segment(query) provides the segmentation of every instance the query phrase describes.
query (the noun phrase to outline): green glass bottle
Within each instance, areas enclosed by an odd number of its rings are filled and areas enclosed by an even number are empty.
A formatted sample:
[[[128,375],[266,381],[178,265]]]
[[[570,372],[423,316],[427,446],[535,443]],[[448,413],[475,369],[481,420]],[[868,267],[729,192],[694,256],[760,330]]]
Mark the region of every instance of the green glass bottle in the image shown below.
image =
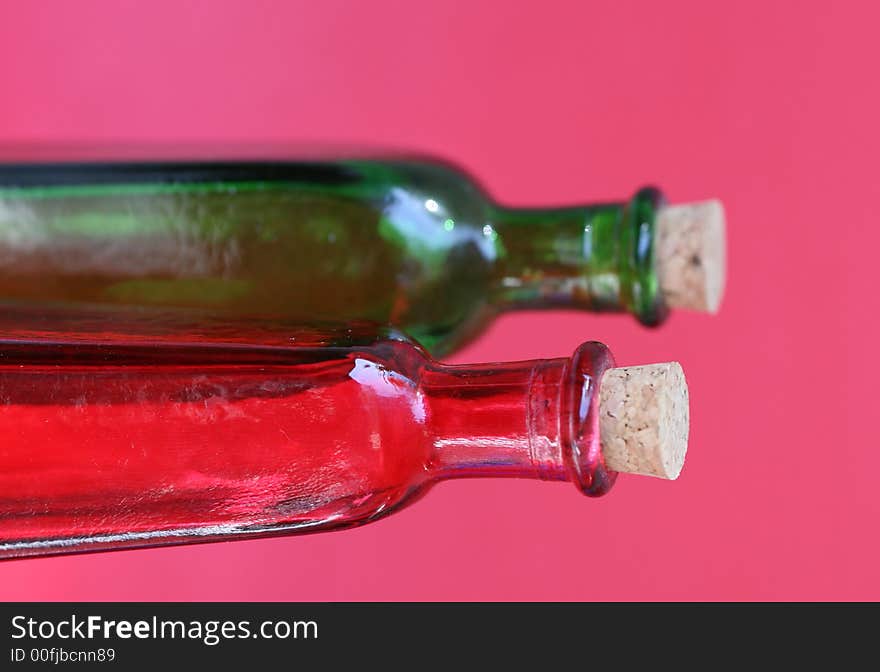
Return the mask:
[[[102,163],[0,164],[0,300],[7,302],[179,307],[204,309],[218,315],[262,316],[306,323],[363,320],[389,322],[405,329],[434,354],[444,354],[477,329],[493,312],[518,307],[565,307],[632,312],[645,325],[659,324],[673,305],[715,310],[720,293],[719,246],[723,242],[723,215],[717,203],[668,207],[658,189],[644,188],[626,202],[551,209],[512,209],[493,203],[468,176],[444,164],[420,161],[345,160],[312,162]]]

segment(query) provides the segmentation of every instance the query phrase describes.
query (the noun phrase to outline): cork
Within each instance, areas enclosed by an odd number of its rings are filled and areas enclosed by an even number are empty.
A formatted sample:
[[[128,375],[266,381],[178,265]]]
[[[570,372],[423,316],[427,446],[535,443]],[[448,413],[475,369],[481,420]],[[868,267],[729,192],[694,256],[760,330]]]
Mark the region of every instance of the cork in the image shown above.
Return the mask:
[[[724,289],[726,269],[725,232],[725,214],[721,202],[716,200],[668,206],[659,211],[657,221],[657,239],[655,256],[660,289],[668,306],[711,313],[716,313],[720,305]]]
[[[673,480],[677,478],[682,469],[687,448],[689,424],[688,389],[681,366],[675,362],[642,366],[613,368],[606,371],[599,386],[599,419],[600,441],[606,466],[614,471],[638,474]]]

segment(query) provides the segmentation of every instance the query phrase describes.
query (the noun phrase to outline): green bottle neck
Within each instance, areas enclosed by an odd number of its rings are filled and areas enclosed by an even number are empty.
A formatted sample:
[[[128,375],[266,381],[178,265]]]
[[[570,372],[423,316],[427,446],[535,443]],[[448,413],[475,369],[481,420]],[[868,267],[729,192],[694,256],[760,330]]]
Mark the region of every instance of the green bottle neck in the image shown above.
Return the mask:
[[[553,209],[516,209],[493,206],[491,211],[492,231],[499,253],[492,284],[491,303],[500,309],[565,307],[630,312],[645,324],[657,324],[665,317],[666,309],[659,291],[654,260],[656,213],[665,201],[657,189],[641,189],[629,202]]]

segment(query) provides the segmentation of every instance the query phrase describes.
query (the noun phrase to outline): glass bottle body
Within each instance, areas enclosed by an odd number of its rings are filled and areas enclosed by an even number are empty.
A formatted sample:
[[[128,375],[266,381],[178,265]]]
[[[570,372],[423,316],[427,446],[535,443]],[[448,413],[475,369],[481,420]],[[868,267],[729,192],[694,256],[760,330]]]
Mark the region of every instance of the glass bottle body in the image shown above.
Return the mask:
[[[607,350],[597,344],[585,345],[576,358],[468,367],[447,367],[432,362],[419,347],[392,332],[363,327],[346,331],[302,331],[233,343],[216,335],[49,341],[5,340],[0,361],[0,423],[5,437],[0,447],[0,557],[8,557],[270,535],[348,527],[377,519],[420,497],[434,483],[447,478],[482,476],[526,477],[575,481],[588,494],[603,494],[615,476],[602,465],[593,415],[595,380],[612,362]]]
[[[664,313],[652,267],[653,220],[662,198],[656,190],[644,190],[627,203],[541,210],[511,209],[495,205],[463,173],[433,162],[359,161],[299,163],[14,165],[0,166],[0,296],[3,300],[199,308],[225,314],[261,316],[302,322],[368,320],[399,325],[435,354],[447,352],[481,325],[492,312],[518,306],[567,306],[606,310],[631,310],[645,323],[660,322]]]

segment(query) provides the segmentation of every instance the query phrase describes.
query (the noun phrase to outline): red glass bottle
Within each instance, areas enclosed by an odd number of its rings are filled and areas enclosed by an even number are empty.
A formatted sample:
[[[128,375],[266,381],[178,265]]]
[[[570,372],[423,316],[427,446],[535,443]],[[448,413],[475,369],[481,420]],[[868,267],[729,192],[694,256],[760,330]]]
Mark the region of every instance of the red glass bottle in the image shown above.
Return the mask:
[[[285,534],[350,527],[380,518],[419,498],[435,483],[446,478],[492,476],[571,480],[587,495],[602,495],[613,485],[616,474],[604,462],[599,438],[598,383],[614,362],[608,350],[598,342],[582,345],[572,358],[473,366],[446,366],[431,361],[421,348],[394,331],[366,326],[341,331],[271,330],[255,335],[225,326],[169,331],[155,325],[139,334],[110,334],[95,325],[61,338],[16,338],[0,344],[0,558]]]

